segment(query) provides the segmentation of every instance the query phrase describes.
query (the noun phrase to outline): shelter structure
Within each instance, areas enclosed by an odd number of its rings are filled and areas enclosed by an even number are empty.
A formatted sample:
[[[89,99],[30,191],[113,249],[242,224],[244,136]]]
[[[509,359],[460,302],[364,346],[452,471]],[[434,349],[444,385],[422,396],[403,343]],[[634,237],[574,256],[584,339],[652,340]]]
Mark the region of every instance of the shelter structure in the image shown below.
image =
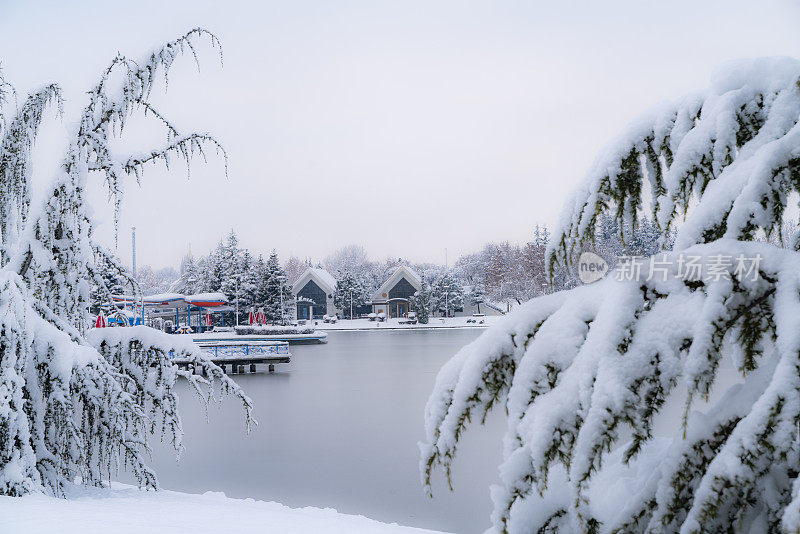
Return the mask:
[[[293,283],[292,290],[296,304],[297,320],[319,319],[326,315],[334,315],[336,311],[334,304],[334,294],[336,290],[336,279],[327,270],[320,268],[309,268]]]
[[[406,317],[410,309],[410,297],[422,288],[421,277],[410,267],[401,264],[375,293],[372,298],[372,307],[373,313],[384,313],[388,318]]]
[[[204,326],[209,327],[209,323],[224,326],[224,313],[235,311],[223,293],[205,293],[190,295],[184,295],[176,293],[168,293],[146,296],[139,300],[129,295],[116,295],[112,297],[115,305],[122,306],[127,309],[140,309],[147,320],[160,319],[164,322],[174,320],[174,327],[176,328],[182,325],[196,327],[199,331]],[[210,321],[209,316],[214,317]]]

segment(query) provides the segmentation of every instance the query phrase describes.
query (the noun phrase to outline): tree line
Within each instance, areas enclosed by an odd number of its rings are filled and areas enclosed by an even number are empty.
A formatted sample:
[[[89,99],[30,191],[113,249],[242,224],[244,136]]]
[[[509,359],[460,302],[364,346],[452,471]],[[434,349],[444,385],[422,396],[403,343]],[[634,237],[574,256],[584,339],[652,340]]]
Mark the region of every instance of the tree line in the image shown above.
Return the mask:
[[[208,255],[195,258],[190,254],[183,258],[179,273],[170,267],[156,271],[146,265],[136,270],[142,294],[169,292],[188,294],[220,292],[244,314],[251,308],[263,308],[269,322],[285,322],[294,315],[291,286],[308,267],[324,268],[338,281],[333,303],[344,317],[357,316],[379,288],[402,264],[416,271],[422,280],[422,289],[411,301],[411,308],[423,323],[432,315],[448,315],[469,305],[479,312],[489,308],[504,312],[516,305],[544,294],[574,287],[580,284],[574,273],[564,266],[547,273],[545,257],[550,233],[548,227],[536,225],[530,241],[522,245],[506,242],[486,244],[479,252],[462,255],[450,268],[439,264],[411,262],[398,257],[389,257],[381,261],[371,260],[363,246],[353,245],[342,247],[318,262],[291,256],[282,264],[275,250],[265,259],[240,246],[236,232],[231,230]],[[622,229],[613,217],[603,215],[598,219],[592,250],[604,257],[612,268],[621,254],[650,256],[657,251],[660,232],[654,221],[644,218]],[[120,293],[125,293],[126,282],[111,269],[103,272],[107,286]]]
[[[216,292],[224,294],[230,303],[237,305],[241,313],[247,313],[251,308],[264,310],[268,323],[284,323],[291,319],[294,305],[290,285],[286,271],[280,262],[277,252],[273,249],[266,261],[261,254],[256,257],[247,249],[240,247],[238,237],[232,229],[209,255],[196,259],[188,254],[182,262],[180,277],[171,287],[170,291],[185,294]]]

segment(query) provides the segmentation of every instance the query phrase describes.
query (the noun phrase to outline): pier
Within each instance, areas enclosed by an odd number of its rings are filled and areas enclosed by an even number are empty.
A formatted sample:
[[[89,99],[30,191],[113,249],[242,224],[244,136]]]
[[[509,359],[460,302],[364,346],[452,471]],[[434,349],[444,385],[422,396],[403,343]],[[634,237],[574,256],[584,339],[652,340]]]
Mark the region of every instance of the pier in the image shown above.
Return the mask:
[[[284,341],[232,340],[196,340],[195,342],[211,361],[222,368],[224,372],[237,373],[256,372],[256,365],[260,364],[267,365],[270,373],[274,372],[275,364],[290,363],[291,359],[288,342]],[[180,367],[188,369],[191,365],[190,360],[176,358],[175,362]]]

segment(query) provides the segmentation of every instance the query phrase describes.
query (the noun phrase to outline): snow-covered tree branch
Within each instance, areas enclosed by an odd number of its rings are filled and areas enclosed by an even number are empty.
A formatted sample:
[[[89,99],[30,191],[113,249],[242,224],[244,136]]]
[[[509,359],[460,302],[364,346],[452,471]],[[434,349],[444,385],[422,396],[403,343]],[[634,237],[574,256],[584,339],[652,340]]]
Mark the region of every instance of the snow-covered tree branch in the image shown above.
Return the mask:
[[[89,101],[71,135],[60,170],[45,190],[42,204],[32,203],[30,194],[33,145],[47,105],[61,105],[61,90],[54,84],[34,93],[9,117],[0,104],[3,128],[0,140],[0,380],[0,495],[19,495],[39,489],[56,493],[79,477],[86,483],[96,484],[109,479],[121,468],[130,469],[144,487],[157,487],[157,477],[147,465],[149,435],[169,439],[179,453],[182,448],[182,432],[174,385],[178,377],[185,377],[207,402],[221,394],[235,395],[243,402],[246,428],[250,428],[252,403],[244,392],[194,346],[145,327],[88,332],[90,291],[107,295],[111,292],[102,273],[110,268],[125,279],[133,280],[121,265],[93,239],[93,224],[86,201],[87,176],[90,171],[104,172],[118,215],[125,177],[134,174],[138,181],[143,164],[177,157],[188,165],[194,154],[203,156],[206,145],[224,154],[221,145],[207,133],[181,136],[169,120],[150,105],[149,95],[162,74],[164,82],[175,59],[187,51],[197,60],[197,46],[204,37],[219,51],[219,40],[204,29],[194,29],[137,63],[122,56],[115,58],[89,93]],[[155,116],[167,130],[167,147],[159,147],[142,156],[117,156],[110,148],[111,140],[120,136],[128,119],[136,112]],[[203,376],[179,370],[172,362],[174,355],[190,362]]]
[[[595,238],[598,219],[609,212],[626,229],[644,215],[657,220],[665,243],[675,237],[671,252],[647,260],[660,266],[659,276],[610,276],[595,284],[534,299],[460,351],[440,372],[426,411],[426,442],[421,444],[421,472],[428,491],[435,468],[441,465],[449,478],[458,443],[469,421],[502,404],[509,414],[499,486],[493,487],[493,529],[499,532],[638,532],[799,531],[800,522],[800,253],[759,239],[779,231],[790,198],[800,191],[800,62],[783,58],[741,61],[717,71],[710,88],[657,108],[634,123],[602,152],[582,184],[571,197],[547,250],[551,270],[564,265]],[[654,420],[679,383],[686,383],[685,416],[668,443],[653,438]],[[710,408],[698,403],[711,394],[724,357],[745,377]],[[697,258],[703,268],[697,276],[686,276],[686,258]],[[612,491],[610,484],[624,480],[625,491]]]

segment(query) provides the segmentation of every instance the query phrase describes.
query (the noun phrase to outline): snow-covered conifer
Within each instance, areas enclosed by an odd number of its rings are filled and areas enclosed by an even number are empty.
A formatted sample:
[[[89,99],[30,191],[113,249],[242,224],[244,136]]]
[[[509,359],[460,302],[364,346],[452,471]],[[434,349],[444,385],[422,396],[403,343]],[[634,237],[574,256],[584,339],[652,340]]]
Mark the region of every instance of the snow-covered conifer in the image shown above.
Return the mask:
[[[264,309],[266,316],[268,322],[275,324],[284,324],[291,319],[291,310],[293,306],[291,289],[286,282],[286,274],[281,265],[276,251],[273,250],[266,262],[263,274],[263,292],[264,300],[259,303]]]
[[[255,304],[260,307],[268,299],[267,292],[267,282],[269,278],[267,267],[262,255],[259,255],[255,261],[253,266],[254,276],[256,280]]]
[[[220,243],[217,268],[219,269],[220,291],[225,294],[229,301],[235,304],[237,297],[237,284],[241,292],[241,279],[243,276],[242,263],[242,251],[239,246],[238,237],[233,229],[231,230],[226,238]]]
[[[454,275],[450,272],[446,270],[439,278],[433,286],[432,291],[436,309],[441,311],[447,316],[451,315],[455,309],[463,308],[464,302],[464,293],[462,285]]]
[[[426,409],[426,441],[421,446],[421,470],[427,488],[438,464],[448,473],[467,421],[483,418],[493,406],[503,405],[509,414],[499,484],[492,489],[493,527],[497,532],[798,532],[800,528],[800,432],[800,253],[759,240],[758,235],[778,233],[788,201],[800,188],[800,62],[787,58],[739,61],[716,72],[710,88],[658,107],[634,123],[601,153],[585,180],[568,201],[547,253],[551,270],[569,261],[575,252],[595,238],[599,216],[609,212],[623,229],[644,215],[658,222],[663,245],[674,231],[673,251],[653,257],[660,267],[654,276],[627,274],[623,269],[597,283],[533,299],[466,347],[441,369]],[[684,419],[667,445],[652,438],[655,418],[679,383],[687,384]],[[723,357],[743,375],[743,383],[732,385],[711,407],[702,404],[714,388]],[[702,270],[687,272],[687,262],[696,259]]]
[[[92,284],[90,295],[90,313],[95,315],[99,313],[102,307],[112,305],[111,295],[125,295],[127,285],[130,290],[130,280],[121,266],[121,263],[117,257],[109,254],[110,255],[100,255],[96,258],[95,267],[98,276],[102,278],[104,284],[100,284],[96,282]]]
[[[244,250],[241,255],[241,259],[239,265],[240,284],[239,293],[239,305],[240,311],[247,310],[256,304],[256,300],[259,280],[258,275],[254,261],[249,251]]]
[[[200,272],[199,274],[197,263],[190,253],[183,257],[180,267],[180,272],[178,278],[168,287],[168,292],[175,292],[188,295],[201,292],[197,290],[200,283]]]
[[[91,285],[110,292],[101,271],[104,263],[116,263],[112,256],[93,240],[93,224],[86,201],[89,173],[101,173],[112,195],[117,222],[125,179],[132,175],[138,180],[147,164],[169,163],[176,157],[188,165],[193,155],[222,149],[209,134],[182,135],[150,102],[151,91],[183,53],[195,55],[203,37],[219,48],[217,37],[197,28],[136,62],[122,55],[115,57],[88,94],[88,103],[72,128],[61,167],[43,193],[42,203],[32,203],[30,193],[31,147],[46,105],[60,102],[60,89],[50,85],[28,98],[16,113],[0,121],[8,124],[0,140],[0,349],[0,495],[19,495],[42,488],[56,493],[79,477],[89,485],[111,478],[121,468],[129,468],[143,486],[158,487],[155,475],[146,463],[149,435],[155,432],[167,437],[180,451],[182,434],[174,385],[177,376],[184,376],[206,397],[219,390],[238,395],[245,407],[245,419],[249,424],[251,402],[233,381],[191,344],[183,344],[175,337],[142,327],[88,331]],[[117,141],[129,119],[137,113],[151,119],[166,130],[166,144],[143,154],[127,156]],[[208,375],[207,379],[177,369],[168,356],[171,351],[184,357]]]
[[[156,270],[147,264],[137,267],[136,279],[143,294],[146,295],[165,293],[170,291],[170,287],[179,279],[180,275],[173,267],[166,267]]]
[[[470,304],[477,307],[477,313],[481,313],[480,306],[482,304],[485,302],[485,290],[483,284],[479,281],[474,283],[470,290],[469,295],[469,300]]]
[[[435,301],[432,290],[424,273],[421,278],[421,289],[415,293],[410,299],[410,304],[411,310],[415,312],[417,319],[420,324],[428,324],[430,315],[434,311],[435,305]]]
[[[350,271],[346,271],[338,277],[337,281],[336,290],[334,294],[334,305],[337,309],[341,309],[344,315],[352,319],[355,309],[367,302],[368,296],[363,279],[357,273]]]
[[[205,264],[202,270],[203,291],[212,292],[222,292],[223,284],[229,280],[231,272],[227,270],[226,253],[224,240],[220,240],[217,246],[205,259]],[[234,297],[232,295],[226,295],[229,299]]]

